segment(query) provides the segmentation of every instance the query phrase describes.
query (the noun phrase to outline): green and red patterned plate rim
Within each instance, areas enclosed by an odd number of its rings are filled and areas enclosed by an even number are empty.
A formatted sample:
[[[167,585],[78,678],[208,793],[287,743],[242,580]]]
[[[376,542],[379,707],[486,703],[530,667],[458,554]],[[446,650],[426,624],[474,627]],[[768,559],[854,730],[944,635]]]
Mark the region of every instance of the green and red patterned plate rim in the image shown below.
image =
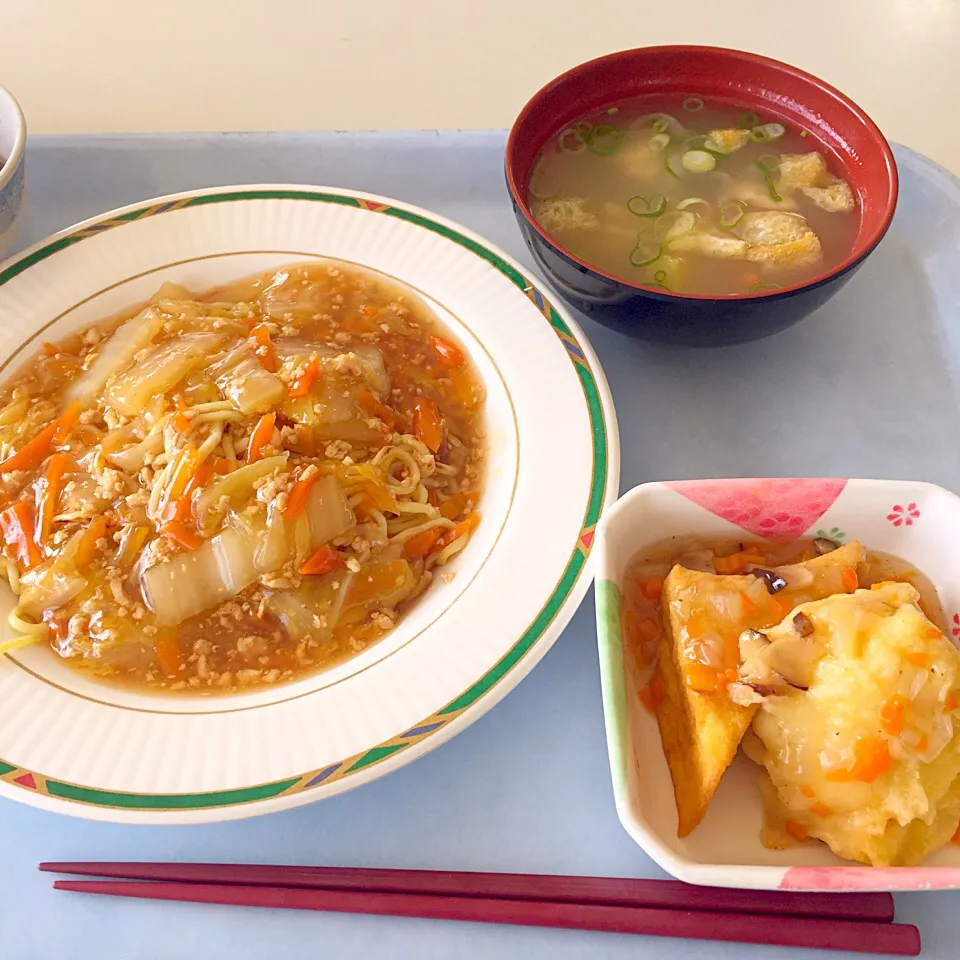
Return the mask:
[[[686,882],[727,887],[821,891],[850,890],[936,890],[960,888],[960,846],[949,844],[918,867],[873,868],[841,862],[824,844],[811,842],[780,851],[768,850],[759,842],[763,811],[756,767],[739,755],[725,774],[703,823],[687,838],[679,839],[673,791],[655,719],[642,706],[624,661],[620,584],[628,562],[648,545],[671,536],[789,539],[823,536],[842,542],[856,539],[869,548],[898,556],[919,568],[934,582],[947,617],[953,642],[960,638],[960,498],[943,488],[915,481],[784,478],[748,478],[649,483],[630,490],[606,513],[597,530],[596,601],[602,685],[609,758],[618,815],[627,832],[665,871]]]
[[[0,305],[9,344],[0,349],[4,379],[44,341],[146,298],[166,278],[200,289],[280,264],[317,257],[344,260],[412,286],[462,338],[488,386],[488,424],[496,470],[489,471],[482,522],[451,585],[437,586],[388,639],[339,669],[263,694],[201,700],[166,699],[97,683],[63,666],[51,652],[38,646],[0,659],[0,794],[52,810],[123,822],[201,822],[260,814],[312,801],[382,776],[445,742],[495,704],[527,674],[558,636],[588,589],[594,527],[618,491],[619,449],[613,402],[597,358],[574,320],[539,289],[519,264],[468,229],[422,209],[394,200],[324,187],[257,185],[176,194],[121,208],[53,235],[0,266]],[[550,383],[549,403],[544,403],[543,384]]]

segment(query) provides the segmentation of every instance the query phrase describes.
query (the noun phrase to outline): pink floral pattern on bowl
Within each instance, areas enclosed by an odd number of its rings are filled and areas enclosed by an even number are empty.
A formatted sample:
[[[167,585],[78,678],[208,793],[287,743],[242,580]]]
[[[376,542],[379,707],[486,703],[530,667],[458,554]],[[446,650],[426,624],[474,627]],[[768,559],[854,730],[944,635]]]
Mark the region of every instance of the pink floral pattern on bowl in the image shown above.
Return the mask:
[[[915,520],[919,519],[920,513],[916,502],[911,502],[905,505],[897,504],[892,507],[886,519],[892,523],[894,527],[900,527],[901,525],[912,526]]]
[[[699,506],[758,537],[773,539],[797,539],[816,524],[842,493],[848,481],[840,479],[765,479],[761,478],[670,482],[665,485]]]

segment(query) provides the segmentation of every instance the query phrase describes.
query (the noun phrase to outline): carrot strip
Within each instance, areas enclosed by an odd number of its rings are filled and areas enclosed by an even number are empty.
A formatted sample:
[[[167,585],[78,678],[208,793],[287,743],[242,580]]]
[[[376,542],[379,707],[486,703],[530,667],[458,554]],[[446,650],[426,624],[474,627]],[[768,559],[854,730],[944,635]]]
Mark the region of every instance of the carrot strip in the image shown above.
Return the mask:
[[[421,559],[429,553],[442,534],[442,530],[436,526],[422,531],[406,540],[403,545],[404,555],[409,559]]]
[[[663,590],[664,582],[662,578],[656,577],[648,580],[643,584],[642,592],[646,598],[654,601],[660,599]]]
[[[464,362],[464,355],[461,349],[454,344],[435,335],[430,335],[429,342],[431,348],[441,362],[450,367],[460,367]]]
[[[261,416],[250,437],[246,457],[247,464],[255,462],[261,458],[261,451],[269,442],[272,436],[277,414],[270,412]]]
[[[786,831],[795,839],[801,841],[807,839],[808,835],[806,828],[800,823],[796,821],[787,820],[785,824]]]
[[[189,408],[182,394],[177,394],[175,398],[175,403],[177,411],[173,419],[173,425],[178,434],[182,434],[188,431],[191,425],[191,419],[187,417],[186,412]]]
[[[56,344],[44,341],[42,345],[43,352],[48,356],[56,356],[60,352],[60,348]]]
[[[441,551],[461,537],[467,535],[473,531],[479,522],[479,515],[473,514],[458,523],[444,534],[437,540],[432,552],[436,552]]]
[[[955,711],[960,703],[958,700],[957,694],[953,691],[949,691],[945,699],[944,708],[947,712],[951,712]]]
[[[336,550],[328,545],[321,547],[304,563],[299,572],[306,576],[317,576],[325,574],[339,568],[344,561]]]
[[[6,544],[13,547],[17,560],[28,570],[40,563],[42,557],[35,541],[35,513],[33,504],[28,501],[19,501],[0,512],[0,531]]]
[[[906,655],[906,659],[908,663],[921,668],[926,668],[930,666],[931,662],[931,658],[929,654],[921,652],[911,652]]]
[[[160,669],[169,677],[176,676],[180,671],[183,661],[183,655],[176,637],[168,634],[157,638],[155,645],[155,651]]]
[[[187,445],[182,451],[161,503],[161,516],[166,510],[168,505],[176,503],[186,492],[198,468],[198,452],[195,447]]]
[[[312,488],[321,475],[319,471],[315,470],[309,475],[299,477],[290,491],[284,513],[285,517],[292,520],[299,516],[305,507]]]
[[[854,745],[854,762],[851,768],[830,771],[826,773],[826,780],[837,782],[856,780],[869,783],[875,780],[890,768],[892,761],[887,741],[881,737],[864,737],[857,740]]]
[[[463,493],[452,495],[439,506],[439,511],[440,515],[449,520],[454,520],[458,518],[466,508],[467,504],[467,498]]]
[[[80,400],[74,400],[69,403],[56,422],[57,427],[54,438],[54,441],[58,444],[64,443],[78,421],[82,410]]]
[[[358,403],[365,411],[380,419],[390,431],[395,430],[398,420],[398,418],[395,412],[384,404],[375,396],[368,391],[362,391],[358,396]]]
[[[63,486],[62,479],[71,462],[69,456],[63,453],[55,453],[50,459],[45,474],[38,483],[37,494],[37,506],[38,518],[36,534],[38,545],[42,545],[49,536],[52,529],[53,519]]]
[[[160,533],[189,551],[197,550],[203,542],[201,538],[187,526],[182,519],[171,519],[160,527]]]
[[[418,401],[414,409],[413,418],[414,433],[433,453],[437,453],[442,445],[444,436],[438,406],[433,400],[422,399]]]
[[[27,470],[37,466],[43,461],[49,451],[58,428],[56,421],[47,426],[23,446],[19,451],[0,463],[0,473],[4,473],[22,470]]]
[[[399,510],[396,499],[385,484],[375,481],[368,481],[363,484],[363,488],[366,496],[374,508],[382,512],[390,512],[398,514]]]
[[[313,390],[320,376],[320,369],[319,360],[317,354],[312,354],[308,360],[301,369],[289,389],[289,397],[296,398],[309,396]]]
[[[857,590],[859,586],[857,572],[850,568],[845,568],[841,573],[841,582],[844,589],[848,592],[853,592]]]
[[[251,329],[250,336],[255,342],[255,352],[263,368],[269,372],[274,373],[279,369],[269,330],[264,323],[259,323]]]
[[[102,516],[97,516],[86,529],[74,555],[74,563],[77,568],[81,569],[89,565],[95,557],[97,550],[97,541],[105,536],[107,528],[107,520]]]

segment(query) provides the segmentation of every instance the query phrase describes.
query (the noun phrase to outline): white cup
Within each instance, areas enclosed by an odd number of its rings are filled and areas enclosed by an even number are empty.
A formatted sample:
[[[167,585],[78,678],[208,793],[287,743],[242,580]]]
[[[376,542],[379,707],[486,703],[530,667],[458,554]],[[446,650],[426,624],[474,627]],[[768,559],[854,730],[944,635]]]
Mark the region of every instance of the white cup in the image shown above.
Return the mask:
[[[21,215],[24,201],[26,125],[23,113],[17,101],[8,90],[0,85],[0,175],[0,257],[4,256],[14,243],[22,219]]]

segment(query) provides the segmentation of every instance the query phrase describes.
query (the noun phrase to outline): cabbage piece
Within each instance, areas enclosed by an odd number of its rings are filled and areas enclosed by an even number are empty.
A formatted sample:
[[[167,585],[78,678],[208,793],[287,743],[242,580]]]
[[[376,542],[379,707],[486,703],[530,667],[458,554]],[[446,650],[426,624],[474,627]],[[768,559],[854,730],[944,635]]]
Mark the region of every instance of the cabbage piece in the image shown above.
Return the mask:
[[[202,491],[194,505],[194,513],[198,523],[202,527],[208,514],[220,501],[223,497],[228,497],[231,507],[235,507],[254,496],[255,492],[253,485],[257,480],[267,476],[286,465],[289,454],[285,452],[280,455],[266,458],[244,466],[224,476]]]
[[[249,343],[245,342],[217,361],[211,368],[210,372],[221,392],[243,413],[248,415],[265,412],[279,403],[288,391],[282,380],[268,371],[261,365]]]
[[[194,551],[181,553],[146,570],[141,577],[141,587],[145,602],[152,609],[160,625],[174,625],[213,607],[238,594],[257,579],[258,573],[253,561],[256,539],[250,530],[239,526],[227,529]]]
[[[84,373],[65,391],[64,402],[68,403],[77,400],[85,407],[94,401],[110,377],[122,370],[131,362],[135,354],[148,346],[162,329],[163,319],[159,311],[152,307],[148,307],[120,326],[101,346],[99,354],[89,369]]]
[[[147,303],[154,305],[160,304],[163,300],[182,301],[187,301],[191,300],[192,295],[188,289],[180,285],[170,281],[164,281]]]
[[[155,348],[137,364],[113,378],[106,390],[106,402],[121,413],[131,417],[141,413],[154,395],[164,394],[172,388],[195,367],[203,363],[222,341],[221,334],[186,334]]]
[[[270,509],[264,537],[256,555],[255,564],[262,573],[274,572],[290,561],[303,562],[314,550],[350,529],[355,524],[355,517],[348,504],[346,495],[339,481],[334,476],[326,476],[319,479],[312,488],[304,511],[292,522],[273,504]]]
[[[38,620],[46,609],[57,608],[79,594],[87,585],[87,580],[77,572],[73,558],[85,531],[80,529],[67,543],[60,554],[22,575],[20,580],[21,588],[18,604],[19,610]]]

